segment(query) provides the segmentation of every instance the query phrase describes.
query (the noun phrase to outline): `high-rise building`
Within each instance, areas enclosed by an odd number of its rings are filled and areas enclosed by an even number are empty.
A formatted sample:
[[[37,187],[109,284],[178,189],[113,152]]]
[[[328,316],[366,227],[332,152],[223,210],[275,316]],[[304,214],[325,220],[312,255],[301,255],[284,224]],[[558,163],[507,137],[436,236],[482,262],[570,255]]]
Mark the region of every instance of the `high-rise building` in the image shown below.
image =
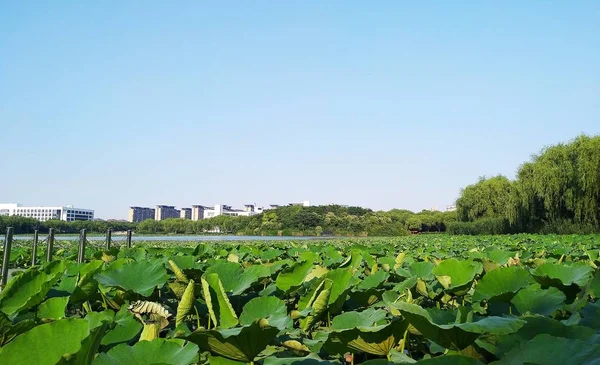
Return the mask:
[[[192,219],[192,209],[190,208],[181,208],[180,213],[180,218],[185,219]]]
[[[11,216],[19,216],[31,218],[43,221],[54,219],[66,221],[87,220],[91,221],[94,220],[94,210],[80,208],[76,208],[70,205],[59,207],[29,206],[24,206],[20,204],[0,204],[0,215]]]
[[[159,221],[162,220],[169,218],[179,218],[180,214],[179,210],[175,209],[175,206],[163,205],[158,205],[156,206],[155,215],[155,220]]]
[[[147,219],[155,219],[155,209],[147,207],[141,207],[133,206],[129,208],[128,217],[128,221],[131,222],[140,222]]]

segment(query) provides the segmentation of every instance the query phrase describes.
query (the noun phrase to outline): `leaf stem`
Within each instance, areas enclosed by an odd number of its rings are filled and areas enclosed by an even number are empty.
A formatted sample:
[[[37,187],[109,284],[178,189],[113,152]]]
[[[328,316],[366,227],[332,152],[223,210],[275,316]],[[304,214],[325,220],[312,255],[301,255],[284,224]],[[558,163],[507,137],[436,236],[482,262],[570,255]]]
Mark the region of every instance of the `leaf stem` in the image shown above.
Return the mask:
[[[407,338],[408,330],[408,328],[407,328],[404,333],[402,341],[400,348],[400,352],[403,354],[404,354],[405,346]],[[389,359],[389,353],[388,355],[388,361]]]

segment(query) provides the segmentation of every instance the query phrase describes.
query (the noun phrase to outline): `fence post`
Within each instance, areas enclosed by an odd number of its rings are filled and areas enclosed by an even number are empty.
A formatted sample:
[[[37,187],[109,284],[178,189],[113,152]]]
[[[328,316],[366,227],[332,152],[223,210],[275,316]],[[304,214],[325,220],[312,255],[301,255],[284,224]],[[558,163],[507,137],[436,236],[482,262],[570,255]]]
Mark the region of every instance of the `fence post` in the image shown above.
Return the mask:
[[[111,246],[111,241],[112,231],[111,229],[107,229],[106,234],[106,249],[107,251],[110,250]]]
[[[34,230],[33,242],[32,249],[32,259],[31,266],[35,266],[37,257],[38,241],[39,232],[36,228],[36,230]]]
[[[47,241],[47,246],[46,261],[48,262],[52,261],[54,240],[54,230],[53,228],[49,228],[49,233]]]
[[[127,230],[126,246],[127,248],[131,248],[132,242],[132,230]]]
[[[2,275],[0,285],[3,289],[6,285],[8,280],[8,273],[10,260],[10,256],[13,237],[13,227],[7,227],[4,243],[3,250],[2,272],[1,273]]]
[[[85,255],[86,237],[86,233],[85,229],[81,229],[79,239],[79,245],[77,262],[82,264],[85,260]]]

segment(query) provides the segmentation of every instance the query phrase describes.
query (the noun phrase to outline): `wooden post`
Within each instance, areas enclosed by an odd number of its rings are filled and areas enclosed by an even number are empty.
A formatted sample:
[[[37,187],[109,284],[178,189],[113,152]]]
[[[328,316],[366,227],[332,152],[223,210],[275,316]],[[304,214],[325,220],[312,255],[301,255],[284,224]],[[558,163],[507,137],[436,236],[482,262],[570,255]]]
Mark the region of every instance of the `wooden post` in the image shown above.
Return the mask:
[[[106,234],[106,249],[107,251],[110,250],[111,246],[111,241],[112,231],[111,229],[107,229]]]
[[[3,289],[6,285],[8,280],[8,273],[10,260],[10,256],[13,237],[13,227],[7,227],[3,248],[3,253],[2,270],[1,274],[2,274],[0,285]]]
[[[35,266],[36,264],[37,254],[38,244],[38,240],[39,232],[37,229],[35,230],[34,231],[33,243],[32,248],[32,259],[31,266]]]
[[[132,244],[132,230],[127,230],[126,246],[127,248],[131,248]]]
[[[52,261],[54,240],[54,229],[52,228],[50,228],[47,240],[47,246],[46,261],[48,262]]]
[[[86,233],[85,229],[81,229],[79,239],[79,245],[77,262],[82,264],[85,260],[85,255],[86,237]]]

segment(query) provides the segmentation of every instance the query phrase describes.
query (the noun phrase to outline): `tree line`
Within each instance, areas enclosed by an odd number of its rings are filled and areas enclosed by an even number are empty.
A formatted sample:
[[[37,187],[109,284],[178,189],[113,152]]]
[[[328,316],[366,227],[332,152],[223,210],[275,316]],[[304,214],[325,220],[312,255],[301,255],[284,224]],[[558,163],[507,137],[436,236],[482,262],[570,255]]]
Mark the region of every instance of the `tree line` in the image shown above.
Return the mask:
[[[53,228],[56,233],[78,233],[82,228],[89,232],[103,233],[110,229],[116,232],[130,229],[134,230],[137,225],[133,223],[118,221],[103,221],[99,220],[93,221],[74,221],[70,222],[59,220],[48,220],[43,222],[32,218],[17,216],[0,216],[0,232],[5,233],[7,227],[13,227],[15,234],[20,234],[33,233],[35,229],[42,233],[48,233],[49,229]]]
[[[227,216],[223,215],[212,218],[195,221],[174,218],[158,221],[146,220],[138,224],[137,233],[200,234],[213,232],[243,235],[282,235],[286,236],[303,235],[377,236],[392,236],[405,235],[411,232],[444,232],[448,223],[454,221],[456,217],[454,212],[444,212],[424,211],[417,213],[407,210],[375,211],[359,207],[345,207],[337,205],[306,207],[297,206],[281,207],[248,217],[240,216]]]
[[[500,175],[489,178],[480,178],[478,182],[463,189],[456,203],[458,221],[449,226],[449,232],[454,233],[479,234],[524,232],[539,233],[591,233],[600,231],[600,137],[582,135],[569,142],[546,147],[529,161],[519,167],[514,181]]]

